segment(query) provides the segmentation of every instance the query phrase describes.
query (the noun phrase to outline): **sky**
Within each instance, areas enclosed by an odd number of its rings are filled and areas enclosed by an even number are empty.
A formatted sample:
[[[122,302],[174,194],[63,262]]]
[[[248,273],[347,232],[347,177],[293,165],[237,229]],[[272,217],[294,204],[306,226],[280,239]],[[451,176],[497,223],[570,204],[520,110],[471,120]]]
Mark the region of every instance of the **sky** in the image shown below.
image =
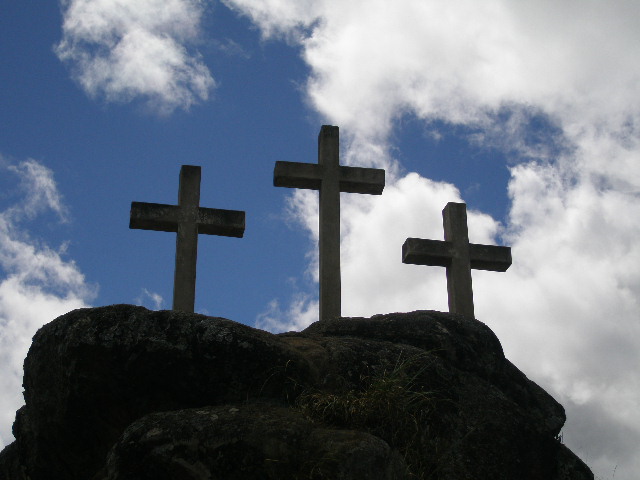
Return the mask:
[[[196,311],[276,332],[302,329],[317,319],[317,192],[272,187],[274,161],[317,162],[317,135],[323,123],[340,126],[342,164],[386,169],[386,188],[381,196],[341,194],[342,313],[348,317],[425,309],[447,311],[445,271],[441,268],[401,264],[401,247],[407,237],[443,239],[441,211],[447,202],[466,202],[471,242],[512,246],[513,266],[505,273],[473,271],[475,316],[497,333],[508,359],[562,403],[568,415],[562,439],[602,479],[633,480],[640,469],[640,168],[640,6],[635,0],[446,0],[136,0],[62,0],[58,2],[4,2],[0,12],[0,447],[11,442],[15,411],[22,403],[22,363],[36,329],[62,314],[79,307],[131,303],[162,310],[171,307],[175,234],[128,229],[130,201],[176,204],[180,165],[202,165],[201,206],[246,211],[245,238],[199,236]]]

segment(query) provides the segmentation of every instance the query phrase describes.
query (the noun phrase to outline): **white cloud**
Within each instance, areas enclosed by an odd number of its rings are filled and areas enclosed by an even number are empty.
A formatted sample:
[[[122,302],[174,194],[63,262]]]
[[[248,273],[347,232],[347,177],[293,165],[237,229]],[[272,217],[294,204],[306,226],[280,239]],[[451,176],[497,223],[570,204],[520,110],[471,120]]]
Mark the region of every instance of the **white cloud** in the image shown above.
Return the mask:
[[[504,228],[480,213],[470,213],[470,233],[477,241],[490,243],[502,232],[513,249],[514,265],[507,273],[473,272],[477,316],[497,332],[510,359],[562,401],[569,411],[565,439],[603,477],[624,480],[636,479],[640,459],[640,385],[636,379],[639,363],[640,235],[640,62],[639,3],[633,1],[587,2],[580,0],[477,1],[371,0],[298,2],[291,0],[226,0],[228,4],[250,17],[266,35],[298,42],[311,71],[306,91],[310,104],[331,123],[339,125],[346,140],[343,156],[351,163],[385,165],[393,170],[382,198],[351,195],[343,196],[343,313],[358,315],[416,308],[446,308],[444,273],[438,268],[400,265],[400,248],[406,235],[442,239],[440,211],[446,202],[460,198],[455,188],[410,174],[402,178],[390,153],[396,120],[408,115],[424,120],[426,129],[435,121],[472,128],[476,147],[498,147],[511,156],[510,213]],[[300,221],[315,239],[316,216],[307,194],[295,194],[291,198]],[[551,126],[532,140],[531,126],[538,119]]]
[[[294,41],[300,41],[308,27],[321,16],[325,5],[322,1],[308,0],[302,0],[295,2],[287,0],[270,0],[266,2],[259,0],[221,0],[225,5],[239,13],[248,16],[255,24],[259,25],[264,38],[281,35]]]
[[[155,310],[161,310],[164,304],[164,300],[162,296],[155,292],[150,291],[144,287],[139,296],[135,300],[136,305],[144,306],[150,309]]]
[[[124,0],[63,0],[63,38],[55,49],[59,58],[71,66],[73,76],[91,97],[104,97],[107,101],[125,102],[140,98],[146,101],[148,107],[161,113],[169,113],[178,108],[187,109],[195,103],[206,100],[215,83],[209,71],[197,53],[188,50],[186,46],[198,40],[200,20],[203,14],[203,3],[198,0],[138,0],[131,2]]]
[[[510,104],[531,106],[564,120],[586,113],[594,119],[624,122],[630,93],[639,91],[640,66],[633,60],[638,54],[636,23],[640,10],[637,2],[586,2],[575,0],[559,2],[457,1],[453,2],[408,0],[390,3],[383,0],[352,1],[347,4],[334,0],[312,2],[228,0],[228,4],[246,13],[269,35],[297,29],[308,34],[300,38],[305,59],[313,70],[306,89],[314,107],[341,126],[356,129],[359,135],[387,138],[393,119],[407,111],[424,118],[436,118],[458,123],[486,123],[496,110]]]
[[[279,332],[298,331],[312,323],[318,318],[318,300],[314,300],[312,296],[302,293],[297,293],[289,303],[287,309],[283,311],[277,300],[272,300],[267,307],[265,311],[258,315],[254,327],[275,333]]]
[[[52,172],[43,165],[34,160],[30,159],[15,165],[7,164],[5,168],[18,176],[20,180],[20,186],[25,196],[24,202],[4,212],[5,216],[9,215],[16,217],[26,216],[30,218],[38,214],[45,209],[50,209],[57,214],[60,220],[66,222],[68,213],[66,207],[63,203],[52,176]]]
[[[60,221],[65,221],[67,212],[57,188],[51,171],[35,160],[28,160],[12,165],[0,158],[0,170],[18,177],[22,192],[13,204],[0,211],[0,320],[0,361],[4,373],[0,379],[0,448],[12,441],[11,428],[16,410],[24,403],[21,395],[22,365],[33,336],[40,327],[54,318],[73,309],[83,307],[93,296],[92,288],[87,285],[82,274],[74,263],[64,258],[64,244],[59,250],[55,250],[30,237],[26,232],[25,223],[48,211],[52,211]]]

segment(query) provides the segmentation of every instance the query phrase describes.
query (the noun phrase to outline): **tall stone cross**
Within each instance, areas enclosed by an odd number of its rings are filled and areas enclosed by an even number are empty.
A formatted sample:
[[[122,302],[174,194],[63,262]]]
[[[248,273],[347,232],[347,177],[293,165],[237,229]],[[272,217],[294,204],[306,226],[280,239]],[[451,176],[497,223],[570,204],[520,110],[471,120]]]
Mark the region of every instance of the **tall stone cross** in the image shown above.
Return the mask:
[[[197,166],[183,165],[180,171],[178,205],[132,202],[130,216],[130,228],[170,232],[177,232],[173,300],[173,309],[188,312],[194,312],[198,234],[204,234],[234,237],[242,237],[245,229],[245,212],[241,211],[204,208],[199,206],[200,197],[201,167]]]
[[[471,269],[477,269],[503,272],[507,270],[512,262],[510,247],[473,244],[469,243],[467,223],[466,205],[462,203],[449,202],[443,210],[443,220],[445,241],[429,240],[413,238],[408,238],[402,246],[402,263],[446,267],[448,297],[449,309],[451,313],[457,313],[474,318],[474,310],[472,286]]]
[[[339,166],[339,127],[325,125],[321,127],[318,139],[318,164],[277,161],[274,170],[274,186],[281,187],[298,188],[319,190],[319,251],[320,299],[319,314],[321,320],[341,317],[340,239],[340,192],[381,195],[385,184],[385,170],[379,169]]]

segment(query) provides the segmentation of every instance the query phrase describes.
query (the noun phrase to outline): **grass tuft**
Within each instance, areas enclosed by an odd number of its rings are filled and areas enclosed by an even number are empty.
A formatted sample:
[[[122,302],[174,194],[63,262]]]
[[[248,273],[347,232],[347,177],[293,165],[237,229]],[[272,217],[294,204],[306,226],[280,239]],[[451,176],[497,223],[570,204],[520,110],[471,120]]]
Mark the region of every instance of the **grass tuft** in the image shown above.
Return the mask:
[[[318,391],[305,391],[297,398],[297,405],[307,416],[315,421],[332,426],[366,431],[383,439],[393,448],[397,449],[404,458],[409,468],[409,478],[422,479],[434,478],[437,470],[437,460],[442,449],[436,432],[431,423],[438,399],[436,395],[420,386],[419,377],[428,366],[424,363],[429,361],[427,355],[421,354],[404,359],[399,358],[396,364],[375,374],[361,377],[361,388],[349,390],[342,393],[333,393]]]

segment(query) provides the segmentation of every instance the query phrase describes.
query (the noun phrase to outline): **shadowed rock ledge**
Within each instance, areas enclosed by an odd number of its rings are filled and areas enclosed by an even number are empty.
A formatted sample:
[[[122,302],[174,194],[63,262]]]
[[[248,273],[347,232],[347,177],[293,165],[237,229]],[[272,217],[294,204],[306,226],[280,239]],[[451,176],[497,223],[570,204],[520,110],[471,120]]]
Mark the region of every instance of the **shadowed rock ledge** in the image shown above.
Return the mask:
[[[572,480],[593,479],[593,473],[556,438],[566,419],[562,406],[505,359],[498,339],[483,323],[456,315],[427,311],[317,322],[302,332],[275,335],[224,319],[171,311],[153,312],[137,306],[120,305],[69,312],[38,330],[25,362],[24,391],[26,405],[17,412],[14,428],[15,441],[0,453],[0,480],[96,480],[315,479]]]

